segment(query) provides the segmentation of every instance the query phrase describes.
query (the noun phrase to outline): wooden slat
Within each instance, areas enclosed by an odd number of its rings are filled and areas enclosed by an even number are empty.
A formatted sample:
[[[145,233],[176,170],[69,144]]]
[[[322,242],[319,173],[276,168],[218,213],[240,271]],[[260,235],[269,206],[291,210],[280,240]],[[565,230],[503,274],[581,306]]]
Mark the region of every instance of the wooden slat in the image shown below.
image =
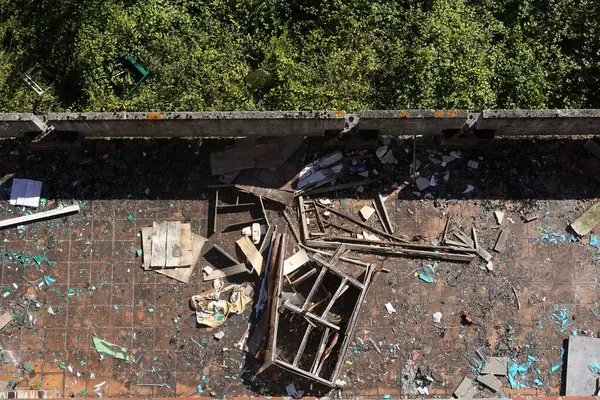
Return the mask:
[[[298,200],[299,202],[299,209],[301,224],[302,243],[306,243],[306,242],[309,238],[308,228],[306,218],[306,214],[304,206],[303,196],[299,196]]]
[[[0,228],[4,228],[17,225],[20,225],[40,220],[43,220],[57,217],[77,212],[79,212],[80,208],[78,204],[70,206],[64,207],[59,207],[55,209],[51,210],[28,215],[18,217],[0,221]]]
[[[293,363],[294,366],[297,366],[300,360],[305,348],[309,338],[311,331],[312,333],[313,326],[309,324],[303,336],[303,338],[294,358]]]
[[[250,273],[253,271],[249,271],[245,264],[241,263],[233,266],[215,270],[209,274],[203,276],[203,281],[211,281],[220,278],[224,278],[230,276],[236,275],[242,273]]]
[[[324,319],[313,313],[306,311],[304,311],[296,306],[290,303],[285,303],[281,306],[295,313],[303,315],[311,319],[315,322],[317,322],[323,325],[338,331],[340,330],[340,327]]]
[[[182,255],[181,246],[181,221],[168,221],[167,224],[166,252],[166,260],[165,267],[179,267]]]
[[[167,234],[167,222],[153,222],[152,245],[152,256],[151,267],[159,267],[157,268],[165,267],[166,263],[166,256]]]
[[[193,260],[192,264],[188,267],[171,268],[159,269],[155,270],[156,273],[161,274],[185,283],[189,283],[190,279],[192,275],[196,264],[199,258],[202,253],[202,249],[207,239],[199,235],[192,233],[193,241]]]
[[[302,311],[306,310],[309,304],[321,283],[328,268],[324,267],[323,266],[311,289],[308,295],[306,296],[305,301],[302,307]]]
[[[594,227],[600,223],[600,202],[597,202],[588,209],[576,220],[570,225],[577,235],[583,236],[590,232]]]
[[[193,256],[193,241],[191,229],[191,224],[187,223],[183,223],[181,226],[181,237],[180,241],[181,245],[181,257],[179,267],[189,266],[194,263]]]
[[[473,248],[475,247],[474,241],[467,235],[463,232],[457,229],[458,228],[453,228],[452,232],[459,240],[463,242],[470,247]]]
[[[141,233],[142,239],[143,266],[144,270],[149,270],[151,265],[152,251],[152,235],[153,227],[147,227],[142,229]]]
[[[500,233],[493,250],[499,253],[505,250],[506,248],[506,243],[508,236],[508,231],[509,230],[505,229],[500,232]]]
[[[252,265],[253,269],[259,276],[262,274],[263,264],[263,257],[260,253],[256,247],[252,242],[247,236],[243,236],[243,237],[236,241],[236,243],[239,247],[246,257],[248,262]]]
[[[369,245],[353,244],[347,243],[348,250],[360,251],[377,254],[382,254],[392,256],[412,256],[435,259],[469,262],[473,260],[474,256],[471,254],[445,253],[433,251],[425,251],[409,249],[405,249],[400,246],[398,247],[391,246],[387,247],[380,245]],[[339,242],[331,242],[311,240],[306,242],[309,247],[335,249],[343,243]]]
[[[1,329],[8,325],[13,319],[12,314],[8,312],[6,312],[1,316],[0,317],[0,329]]]

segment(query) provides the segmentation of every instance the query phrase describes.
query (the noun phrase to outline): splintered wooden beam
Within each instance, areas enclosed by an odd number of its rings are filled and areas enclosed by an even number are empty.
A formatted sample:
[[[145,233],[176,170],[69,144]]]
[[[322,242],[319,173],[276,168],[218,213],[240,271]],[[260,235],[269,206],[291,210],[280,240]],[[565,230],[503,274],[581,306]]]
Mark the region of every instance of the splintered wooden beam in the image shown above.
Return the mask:
[[[400,246],[368,245],[346,243],[349,250],[360,251],[368,253],[380,254],[392,256],[410,256],[452,261],[471,262],[474,258],[474,254],[465,254],[442,252],[407,249]],[[331,249],[335,249],[343,243],[339,242],[329,242],[325,241],[309,240],[307,242],[307,246],[311,247]],[[458,251],[463,249],[454,249]]]

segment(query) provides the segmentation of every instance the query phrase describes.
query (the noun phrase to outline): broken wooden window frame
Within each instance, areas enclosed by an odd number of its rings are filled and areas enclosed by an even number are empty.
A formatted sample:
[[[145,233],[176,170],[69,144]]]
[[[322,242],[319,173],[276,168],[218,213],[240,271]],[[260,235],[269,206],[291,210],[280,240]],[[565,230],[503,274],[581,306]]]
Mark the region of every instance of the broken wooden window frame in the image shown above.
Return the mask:
[[[279,261],[276,265],[275,278],[275,289],[273,295],[274,302],[271,308],[271,320],[268,344],[265,359],[268,363],[273,364],[304,377],[311,379],[331,387],[335,387],[349,344],[353,337],[361,307],[368,290],[374,271],[374,265],[368,264],[363,283],[341,271],[319,254],[310,255],[311,261],[320,266],[320,271],[302,307],[296,306],[288,302],[284,303],[282,297],[282,292],[284,279],[283,272],[283,266],[285,243],[285,235],[281,236]],[[307,320],[308,325],[298,348],[295,352],[294,360],[290,363],[279,357],[277,336],[279,328],[279,317],[282,312],[290,312],[303,317]],[[354,286],[359,292],[355,303],[345,328],[341,327],[326,320],[327,315],[336,301],[340,298],[350,285]],[[335,275],[342,279],[336,291],[330,299],[324,311],[319,316],[307,310],[308,306],[318,287],[327,273]],[[316,326],[324,328],[316,355],[309,370],[298,367],[311,333]],[[339,349],[332,373],[328,378],[320,376],[321,371],[326,360],[340,337],[344,339]]]

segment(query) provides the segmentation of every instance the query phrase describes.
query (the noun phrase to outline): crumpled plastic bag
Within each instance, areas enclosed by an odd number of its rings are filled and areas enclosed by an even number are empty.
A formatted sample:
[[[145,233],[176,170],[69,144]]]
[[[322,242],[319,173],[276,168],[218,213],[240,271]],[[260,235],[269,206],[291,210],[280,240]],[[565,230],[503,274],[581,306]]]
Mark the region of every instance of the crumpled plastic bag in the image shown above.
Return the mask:
[[[196,312],[196,319],[199,324],[211,327],[216,327],[223,324],[231,313],[236,314],[241,314],[251,299],[245,292],[243,287],[238,285],[230,286],[223,288],[223,279],[216,279],[213,284],[215,289],[214,292],[208,295],[194,295],[190,300],[190,305]],[[228,290],[233,287],[233,290],[228,301],[219,299],[221,292]]]

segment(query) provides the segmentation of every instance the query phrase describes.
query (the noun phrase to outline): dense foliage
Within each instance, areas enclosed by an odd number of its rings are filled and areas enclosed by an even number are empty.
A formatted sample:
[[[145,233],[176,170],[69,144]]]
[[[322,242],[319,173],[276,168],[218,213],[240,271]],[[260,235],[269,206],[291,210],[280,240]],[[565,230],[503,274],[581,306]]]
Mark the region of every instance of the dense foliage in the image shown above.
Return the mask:
[[[600,108],[600,1],[592,0],[297,0],[0,0],[0,111],[90,111],[324,109],[468,108],[475,111],[487,108]],[[124,53],[130,54],[152,73],[127,101],[122,97],[135,83],[129,74],[116,75],[124,68]],[[21,74],[37,63],[46,70],[35,78],[47,90],[41,97],[22,82]],[[259,69],[266,71],[267,80],[248,80],[248,74]]]

